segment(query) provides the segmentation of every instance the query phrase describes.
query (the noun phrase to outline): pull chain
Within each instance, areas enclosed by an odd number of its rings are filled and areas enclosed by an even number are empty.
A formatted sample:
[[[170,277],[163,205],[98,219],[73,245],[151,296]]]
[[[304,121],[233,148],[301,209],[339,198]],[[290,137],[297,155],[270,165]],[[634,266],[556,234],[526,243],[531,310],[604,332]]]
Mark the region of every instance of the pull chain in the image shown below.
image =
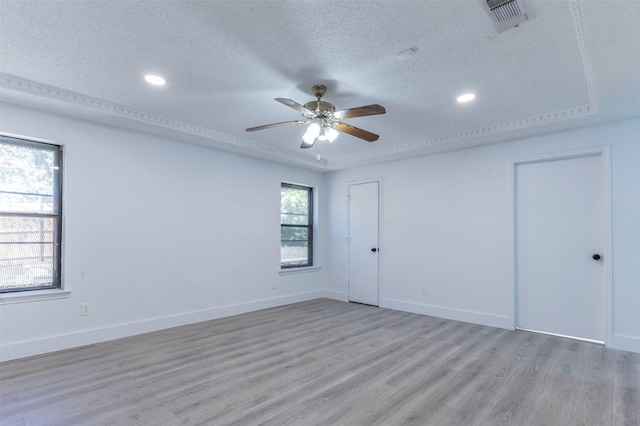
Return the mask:
[[[316,139],[316,151],[317,149],[316,161],[319,163],[321,159],[320,152],[320,140],[318,139]]]

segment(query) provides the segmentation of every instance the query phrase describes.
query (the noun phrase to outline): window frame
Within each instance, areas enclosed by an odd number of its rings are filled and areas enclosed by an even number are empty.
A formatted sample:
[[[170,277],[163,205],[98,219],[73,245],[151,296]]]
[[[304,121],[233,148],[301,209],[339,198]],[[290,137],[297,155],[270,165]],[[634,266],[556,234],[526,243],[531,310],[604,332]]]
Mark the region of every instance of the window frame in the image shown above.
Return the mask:
[[[43,297],[50,291],[59,292],[64,289],[62,281],[62,263],[63,224],[63,146],[52,142],[0,132],[0,139],[5,143],[53,152],[54,159],[53,166],[55,170],[53,178],[53,212],[15,212],[0,210],[0,216],[9,217],[37,218],[54,219],[54,225],[52,229],[52,280],[51,284],[22,287],[18,286],[6,288],[0,288],[0,303],[6,303],[5,296],[18,296],[22,294],[28,296],[33,295],[35,300]],[[46,194],[26,194],[10,191],[2,191],[6,193],[41,196]],[[8,301],[19,299],[12,298]]]
[[[307,229],[307,261],[304,263],[284,263],[282,257],[282,251],[280,257],[280,266],[281,270],[290,270],[298,268],[306,268],[313,267],[314,253],[313,249],[314,241],[314,188],[310,186],[285,182],[281,182],[280,188],[287,188],[298,189],[307,191],[308,200],[307,205],[307,217],[308,219],[306,224],[284,224],[282,220],[282,195],[280,199],[281,209],[280,232],[281,238],[280,243],[281,251],[282,249],[282,232],[283,228],[288,228],[293,227],[298,228],[303,227]]]

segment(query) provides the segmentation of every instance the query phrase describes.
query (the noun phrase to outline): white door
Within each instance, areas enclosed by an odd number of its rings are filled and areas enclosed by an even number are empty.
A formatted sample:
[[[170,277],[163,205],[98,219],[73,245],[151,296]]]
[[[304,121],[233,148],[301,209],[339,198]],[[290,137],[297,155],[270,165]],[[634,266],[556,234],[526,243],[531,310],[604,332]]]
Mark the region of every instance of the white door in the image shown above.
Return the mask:
[[[349,227],[348,274],[349,300],[355,302],[378,306],[379,302],[378,295],[378,218],[379,214],[378,209],[379,190],[378,181],[360,184],[349,185]]]
[[[606,322],[606,297],[603,262],[608,262],[608,253],[603,253],[604,243],[603,229],[604,187],[604,178],[601,155],[586,156],[520,164],[516,165],[516,225],[517,319],[518,328],[602,342],[605,338]]]

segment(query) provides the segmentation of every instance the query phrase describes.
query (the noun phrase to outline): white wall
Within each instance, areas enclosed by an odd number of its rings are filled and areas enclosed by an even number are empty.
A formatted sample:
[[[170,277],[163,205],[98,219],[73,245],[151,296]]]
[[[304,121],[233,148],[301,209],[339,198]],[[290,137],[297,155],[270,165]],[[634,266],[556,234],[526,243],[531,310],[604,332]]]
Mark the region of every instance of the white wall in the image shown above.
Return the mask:
[[[347,182],[382,177],[382,220],[389,221],[389,228],[381,228],[380,272],[381,306],[508,328],[512,325],[511,226],[510,164],[517,157],[597,145],[612,145],[613,249],[613,335],[609,346],[640,352],[640,123],[638,119],[481,147],[326,174],[322,174],[17,107],[0,103],[1,131],[57,141],[65,146],[65,198],[64,283],[71,292],[69,298],[0,305],[0,361],[318,297],[324,296],[346,300],[347,253],[346,248]],[[282,180],[317,186],[319,205],[316,259],[321,271],[279,276],[279,187]],[[91,302],[92,316],[80,317],[80,303]],[[419,295],[421,285],[427,286],[427,295]]]
[[[345,197],[349,182],[382,177],[381,222],[388,221],[388,227],[380,227],[380,306],[506,328],[513,326],[512,215],[511,163],[519,157],[601,145],[611,145],[612,166],[613,300],[613,331],[608,346],[640,352],[640,118],[491,145],[331,173],[326,176],[327,206],[327,247],[331,248],[326,257],[325,296],[343,300],[347,299],[347,201]],[[426,285],[427,295],[420,295],[421,285]]]
[[[64,287],[71,290],[69,298],[0,305],[0,359],[10,359],[293,302],[322,296],[322,271],[279,276],[279,222],[280,182],[287,181],[315,186],[322,197],[322,174],[151,136],[2,104],[0,110],[3,132],[51,140],[64,145]],[[316,238],[316,263],[322,264],[322,233]],[[80,317],[80,304],[91,303],[92,316]]]

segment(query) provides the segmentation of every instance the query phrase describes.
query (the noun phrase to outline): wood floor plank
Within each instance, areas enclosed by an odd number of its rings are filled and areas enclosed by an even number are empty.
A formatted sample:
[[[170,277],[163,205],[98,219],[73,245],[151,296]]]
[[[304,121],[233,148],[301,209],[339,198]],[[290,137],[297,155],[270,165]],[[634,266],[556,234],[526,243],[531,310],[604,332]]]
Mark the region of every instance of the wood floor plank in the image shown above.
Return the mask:
[[[376,382],[362,387],[361,391],[353,394],[343,399],[340,404],[335,404],[316,411],[323,416],[317,424],[343,425],[372,425],[377,423],[379,413],[384,412],[388,412],[391,407],[390,402],[394,399],[392,395],[395,389],[383,383]]]
[[[636,426],[640,425],[640,354],[621,351],[616,351],[615,356],[614,383],[614,403],[613,410],[615,423],[621,425],[632,425]]]
[[[511,331],[368,306],[320,299],[116,340],[0,364],[0,425],[94,425],[306,425],[471,425],[500,424],[523,425],[640,425],[640,354],[612,350],[594,344],[521,331]]]

